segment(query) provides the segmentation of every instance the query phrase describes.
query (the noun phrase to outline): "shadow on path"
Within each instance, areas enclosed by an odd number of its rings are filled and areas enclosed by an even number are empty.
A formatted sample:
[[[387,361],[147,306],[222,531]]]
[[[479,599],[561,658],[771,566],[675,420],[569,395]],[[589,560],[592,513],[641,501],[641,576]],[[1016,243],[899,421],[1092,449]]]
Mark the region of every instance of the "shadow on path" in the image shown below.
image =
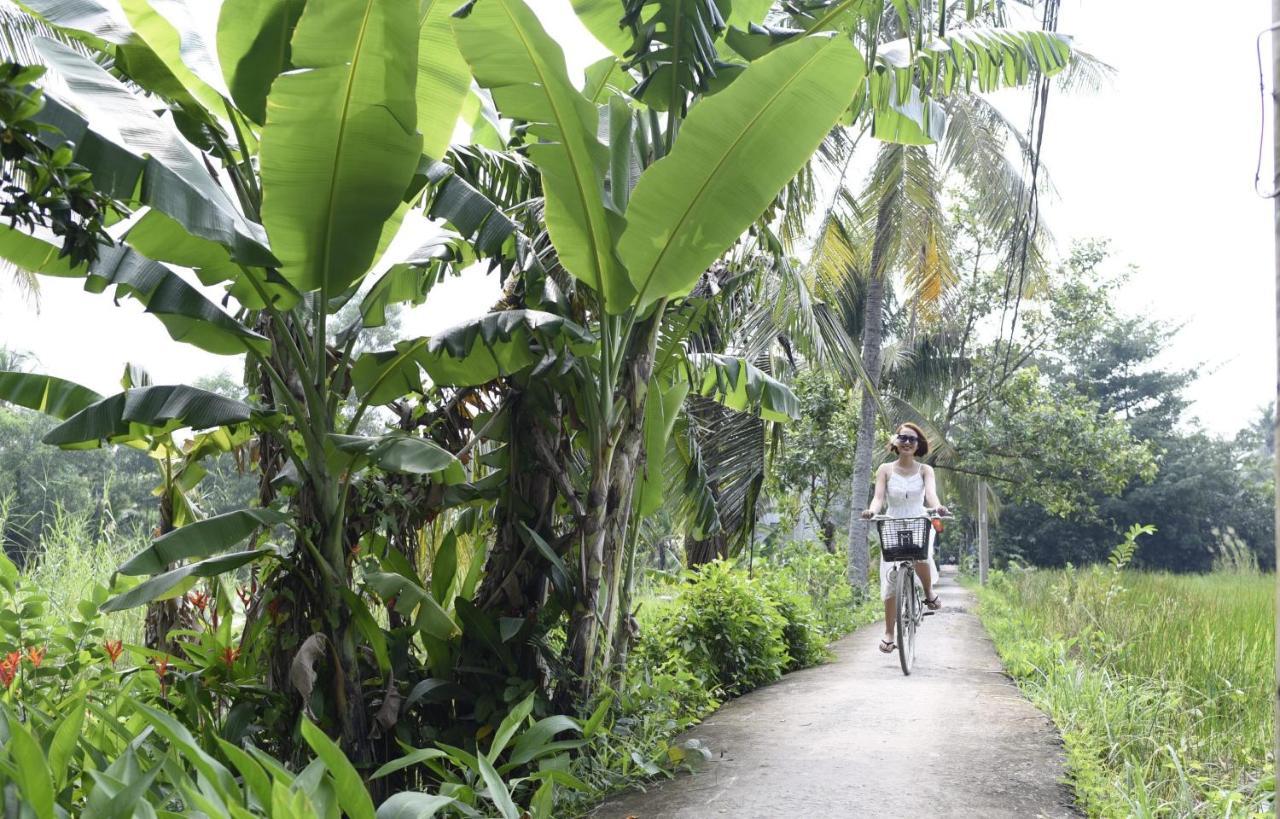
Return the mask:
[[[939,589],[945,608],[926,619],[917,637],[917,655],[912,675],[903,677],[896,652],[882,655],[876,648],[883,625],[866,626],[833,645],[836,658],[828,664],[787,675],[778,682],[731,701],[686,735],[704,741],[715,756],[698,771],[607,801],[589,815],[595,819],[698,819],[717,816],[754,817],[1075,817],[1070,791],[1065,785],[1061,744],[1052,723],[1024,698],[1004,674],[993,647],[975,614],[975,597],[955,582],[954,570],[946,566]]]

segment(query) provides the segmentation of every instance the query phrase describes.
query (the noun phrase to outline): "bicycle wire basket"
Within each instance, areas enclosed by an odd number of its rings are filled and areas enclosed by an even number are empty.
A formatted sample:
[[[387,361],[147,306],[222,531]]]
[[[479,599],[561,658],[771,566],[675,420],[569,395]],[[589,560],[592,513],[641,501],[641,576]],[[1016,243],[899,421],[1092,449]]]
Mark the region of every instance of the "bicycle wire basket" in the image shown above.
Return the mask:
[[[933,534],[931,520],[927,517],[909,517],[877,521],[881,545],[882,559],[887,562],[895,562],[909,560],[925,560],[928,556],[930,538]]]

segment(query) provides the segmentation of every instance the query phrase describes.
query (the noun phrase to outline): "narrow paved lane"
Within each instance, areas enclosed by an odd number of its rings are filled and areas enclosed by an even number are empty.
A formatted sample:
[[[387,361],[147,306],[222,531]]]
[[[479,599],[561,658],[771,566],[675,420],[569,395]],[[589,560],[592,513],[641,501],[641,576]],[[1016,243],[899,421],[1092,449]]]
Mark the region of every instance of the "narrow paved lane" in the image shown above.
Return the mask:
[[[917,639],[917,659],[911,677],[902,676],[896,654],[879,654],[876,645],[881,625],[868,626],[835,644],[834,662],[788,675],[777,683],[733,700],[689,733],[712,749],[715,758],[694,775],[683,775],[607,802],[590,815],[598,819],[702,819],[706,817],[947,817],[1074,817],[1070,791],[1062,782],[1064,774],[1060,742],[1050,721],[1027,701],[1003,672],[991,643],[974,612],[975,597],[956,583],[953,573],[945,568],[941,588],[945,609],[926,619]]]

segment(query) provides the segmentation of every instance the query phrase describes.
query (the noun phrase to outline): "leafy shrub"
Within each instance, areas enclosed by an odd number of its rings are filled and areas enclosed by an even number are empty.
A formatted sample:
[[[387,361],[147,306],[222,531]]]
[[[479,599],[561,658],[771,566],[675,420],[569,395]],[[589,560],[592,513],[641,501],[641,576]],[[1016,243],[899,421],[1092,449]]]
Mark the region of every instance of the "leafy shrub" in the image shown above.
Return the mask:
[[[772,573],[763,578],[762,585],[770,600],[784,620],[783,635],[789,657],[783,671],[791,671],[819,664],[828,659],[826,631],[805,591],[786,573]]]
[[[715,561],[690,573],[673,606],[661,615],[645,651],[652,660],[678,651],[688,659],[691,670],[709,686],[717,686],[731,697],[777,679],[789,661],[783,630],[786,623],[772,601],[742,573],[735,571],[730,563]]]

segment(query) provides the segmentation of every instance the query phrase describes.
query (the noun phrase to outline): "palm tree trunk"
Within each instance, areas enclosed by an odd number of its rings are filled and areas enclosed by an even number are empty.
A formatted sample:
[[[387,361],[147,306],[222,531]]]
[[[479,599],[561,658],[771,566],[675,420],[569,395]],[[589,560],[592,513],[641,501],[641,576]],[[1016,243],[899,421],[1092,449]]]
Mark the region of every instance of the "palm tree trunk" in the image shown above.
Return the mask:
[[[876,267],[873,263],[873,274],[868,284],[865,300],[862,353],[862,360],[871,384],[863,386],[851,487],[849,540],[848,545],[848,580],[853,588],[862,589],[867,585],[869,566],[868,537],[870,523],[859,516],[859,512],[867,507],[874,452],[876,405],[872,390],[878,389],[882,340],[882,311],[884,280],[882,275],[875,275]]]

